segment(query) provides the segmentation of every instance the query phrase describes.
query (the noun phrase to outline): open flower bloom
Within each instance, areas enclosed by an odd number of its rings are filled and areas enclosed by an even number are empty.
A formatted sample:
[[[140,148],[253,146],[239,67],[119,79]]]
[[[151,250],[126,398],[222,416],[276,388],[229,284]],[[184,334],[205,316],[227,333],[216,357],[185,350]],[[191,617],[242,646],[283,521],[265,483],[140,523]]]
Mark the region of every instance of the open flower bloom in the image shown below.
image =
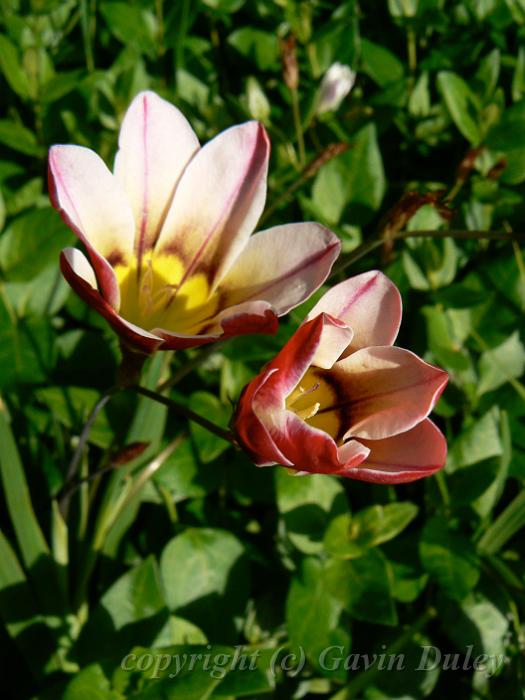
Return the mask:
[[[428,364],[409,351],[392,345],[397,335],[401,318],[401,302],[398,290],[382,273],[374,271],[351,278],[329,290],[311,312],[306,320],[279,353],[242,392],[233,425],[239,442],[258,466],[280,464],[301,472],[330,473],[378,483],[402,483],[428,475],[443,467],[446,457],[446,443],[443,435],[427,417],[448,381],[447,373]]]
[[[61,271],[78,295],[103,315],[128,346],[143,352],[196,346],[224,337],[248,333],[275,333],[278,317],[304,300],[324,281],[341,248],[337,236],[316,223],[304,223],[273,227],[250,238],[265,205],[269,144],[264,128],[254,121],[228,129],[202,147],[184,116],[173,106],[150,91],[135,97],[123,120],[113,174],[97,154],[86,148],[72,145],[52,146],[49,156],[51,202],[84,244],[88,257],[73,247],[61,252]]]

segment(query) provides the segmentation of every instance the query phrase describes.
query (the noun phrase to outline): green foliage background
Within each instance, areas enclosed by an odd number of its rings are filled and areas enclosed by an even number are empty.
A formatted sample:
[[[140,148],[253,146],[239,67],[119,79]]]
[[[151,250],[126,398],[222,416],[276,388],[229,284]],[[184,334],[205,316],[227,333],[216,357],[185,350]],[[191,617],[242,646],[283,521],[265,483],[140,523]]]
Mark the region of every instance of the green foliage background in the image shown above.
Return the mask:
[[[525,406],[524,365],[525,263],[517,242],[448,237],[406,239],[362,257],[345,274],[382,266],[403,292],[405,312],[400,343],[445,368],[452,378],[436,412],[451,447],[445,472],[423,482],[392,488],[320,476],[294,478],[281,468],[258,469],[220,439],[169,414],[166,408],[129,393],[115,395],[94,424],[80,476],[110,468],[76,488],[66,521],[56,505],[77,439],[95,401],[112,383],[118,359],[117,341],[101,319],[75,297],[57,271],[58,251],[74,239],[49,204],[46,191],[46,152],[53,142],[88,145],[111,162],[123,113],[137,91],[151,87],[183,109],[203,142],[230,125],[255,117],[264,121],[273,143],[268,202],[270,224],[316,219],[338,232],[346,255],[385,228],[385,216],[407,191],[448,194],[454,218],[448,224],[431,205],[421,208],[406,226],[413,230],[523,231],[525,186],[525,2],[521,0],[365,0],[361,1],[225,0],[188,1],[2,0],[0,7],[0,274],[0,465],[3,488],[0,542],[0,607],[4,697],[76,700],[250,698],[404,699],[439,698],[516,700],[525,686],[524,647]],[[225,426],[243,384],[268,360],[304,317],[305,306],[283,321],[277,337],[244,337],[207,350],[158,355],[147,365],[145,381],[152,389],[167,380],[179,379],[170,395]],[[231,671],[220,679],[203,670],[177,675],[119,668],[128,653],[207,653],[242,645],[260,655],[256,671]],[[358,73],[356,87],[337,112],[315,119],[312,108],[321,78],[334,60],[350,64]],[[283,81],[279,38],[295,34],[300,71],[299,100],[307,157],[300,163],[290,92]],[[406,654],[405,670],[323,668],[319,653],[332,645],[354,654]],[[501,661],[491,673],[473,669],[416,671],[424,645],[435,645],[445,654],[486,654]],[[283,666],[295,666],[286,654],[303,650],[307,661],[299,672],[271,671],[275,650],[282,646]],[[336,142],[350,148],[332,159],[325,149]],[[156,458],[161,465],[150,480],[144,477]]]

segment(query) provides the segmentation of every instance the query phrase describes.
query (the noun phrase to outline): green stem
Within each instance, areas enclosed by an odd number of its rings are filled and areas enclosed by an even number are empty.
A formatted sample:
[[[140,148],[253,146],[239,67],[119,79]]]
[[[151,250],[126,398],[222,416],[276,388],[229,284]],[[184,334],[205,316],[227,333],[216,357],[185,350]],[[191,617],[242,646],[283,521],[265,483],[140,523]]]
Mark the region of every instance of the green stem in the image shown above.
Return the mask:
[[[304,165],[305,159],[305,147],[303,131],[300,110],[298,92],[297,88],[291,88],[290,92],[291,92],[292,105],[293,117],[299,153],[299,160],[301,167]]]
[[[489,555],[493,555],[497,553],[515,533],[525,526],[525,489],[515,497],[515,498],[498,517],[481,538],[478,543],[478,551],[483,554]]]
[[[94,57],[92,45],[91,28],[92,30],[92,14],[89,0],[80,0],[80,6],[81,24],[85,57],[88,72],[92,73],[95,69]]]
[[[126,508],[139,494],[145,485],[162,465],[188,436],[184,433],[175,438],[140,472],[133,482],[123,498],[113,512],[110,520],[106,524],[106,534],[120,515]]]
[[[416,34],[413,26],[409,26],[407,30],[407,42],[408,62],[409,70],[412,76],[414,76],[416,72],[417,68],[417,51]]]
[[[135,389],[138,393],[162,404],[171,409],[175,414],[185,418],[197,424],[226,441],[231,443],[235,443],[233,433],[218,426],[185,406],[174,401],[158,393],[138,385]]]
[[[65,482],[62,490],[63,494],[59,501],[60,511],[63,515],[67,513],[71,492],[71,486],[75,479],[80,462],[93,425],[97,417],[115,393],[120,390],[118,386],[114,386],[104,392],[93,408],[84,426],[74,453],[67,470]]]
[[[402,240],[410,238],[451,238],[463,240],[479,240],[502,241],[512,242],[513,241],[525,241],[525,233],[515,233],[511,234],[503,232],[497,232],[474,230],[416,230],[414,231],[400,231],[393,234],[388,240]],[[336,275],[342,272],[366,255],[372,252],[377,248],[384,244],[385,240],[382,236],[376,236],[366,241],[357,248],[342,259],[332,271],[332,276]]]
[[[196,354],[193,358],[188,360],[178,369],[174,372],[170,378],[161,383],[157,389],[157,393],[162,393],[177,384],[185,377],[195,369],[199,367],[216,351],[221,342],[220,341],[210,345]]]

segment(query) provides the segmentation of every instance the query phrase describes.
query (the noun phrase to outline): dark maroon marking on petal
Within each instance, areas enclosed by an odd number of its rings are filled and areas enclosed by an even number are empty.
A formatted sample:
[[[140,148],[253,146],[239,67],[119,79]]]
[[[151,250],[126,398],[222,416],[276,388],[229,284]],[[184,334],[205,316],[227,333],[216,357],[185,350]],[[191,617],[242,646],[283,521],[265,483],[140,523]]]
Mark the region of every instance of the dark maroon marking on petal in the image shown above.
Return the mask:
[[[335,412],[339,414],[339,426],[337,434],[333,438],[337,445],[342,444],[343,438],[353,421],[352,416],[352,399],[347,394],[345,390],[344,383],[338,380],[331,369],[312,368],[313,373],[322,381],[327,384],[334,393],[336,397],[336,404],[319,409],[315,415],[331,412]]]
[[[110,265],[114,268],[118,265],[125,265],[125,259],[120,251],[114,250],[105,258]]]
[[[62,273],[67,281],[80,298],[95,309],[102,316],[103,316],[117,334],[124,339],[126,343],[144,353],[151,353],[158,349],[164,349],[162,339],[156,340],[135,332],[127,324],[123,318],[119,316],[106,300],[102,296],[98,291],[94,289],[84,280],[74,272],[62,251],[60,258],[60,266]]]

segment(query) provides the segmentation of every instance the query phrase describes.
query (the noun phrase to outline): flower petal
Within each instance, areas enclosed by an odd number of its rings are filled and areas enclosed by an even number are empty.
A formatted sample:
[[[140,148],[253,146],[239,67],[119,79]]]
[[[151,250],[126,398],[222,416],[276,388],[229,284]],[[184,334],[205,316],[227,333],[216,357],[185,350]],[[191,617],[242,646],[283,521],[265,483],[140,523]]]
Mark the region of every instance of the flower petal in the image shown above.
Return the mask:
[[[60,264],[63,275],[74,290],[82,299],[104,317],[119,336],[129,345],[141,352],[148,353],[154,352],[163,342],[161,338],[144,330],[120,317],[92,284],[95,280],[95,275],[87,259],[80,250],[68,248],[62,251],[60,258]]]
[[[296,470],[312,473],[337,474],[345,472],[361,463],[368,454],[369,450],[356,442],[351,448],[344,449],[338,448],[334,440],[325,432],[312,427],[291,411],[280,411],[281,420],[276,422],[270,427],[266,426],[275,446],[285,456],[289,466]],[[262,392],[259,392],[255,406],[259,405]]]
[[[246,246],[220,283],[220,290],[225,292],[228,304],[255,299],[262,299],[271,303],[279,316],[286,313],[310,296],[325,280],[340,251],[340,242],[336,235],[324,227],[316,223],[299,223],[279,226],[257,233],[249,239]]]
[[[368,448],[359,446],[353,454],[344,451],[340,454],[336,443],[328,433],[311,426],[293,412],[285,409],[286,398],[299,382],[315,357],[323,332],[334,327],[349,331],[344,326],[338,327],[339,322],[322,313],[316,318],[300,327],[280,352],[259,376],[247,387],[240,400],[235,422],[238,431],[242,435],[243,428],[238,427],[243,420],[247,421],[243,431],[253,437],[241,439],[241,443],[250,446],[248,450],[256,463],[267,463],[269,453],[273,454],[272,460],[301,471],[328,473],[336,473],[345,467],[345,462],[356,464],[364,459],[368,453]],[[261,454],[256,452],[253,434],[266,450]]]
[[[333,384],[338,404],[324,409],[325,414],[332,410],[343,413],[343,425],[348,427],[342,438],[352,437],[379,440],[407,431],[425,418],[436,403],[448,380],[447,373],[426,363],[410,351],[396,347],[375,347],[360,350],[335,364],[331,371],[322,376]]]
[[[200,323],[194,334],[186,333],[178,333],[162,328],[154,328],[152,332],[166,341],[162,349],[184,349],[198,346],[240,335],[253,334],[275,334],[278,329],[278,319],[268,303],[264,302],[248,302],[224,310],[212,319],[203,329]]]
[[[364,445],[370,447],[370,454],[364,463],[357,468],[353,468],[345,475],[352,478],[377,483],[386,483],[390,484],[405,483],[431,475],[443,467],[446,461],[447,447],[445,437],[430,419],[425,419],[411,430],[383,440],[362,441]]]
[[[228,308],[222,311],[216,318],[216,322],[220,324],[225,337],[230,337],[249,334],[265,334],[272,335],[276,333],[278,329],[278,318],[271,306],[265,301],[253,301],[239,304]]]
[[[245,387],[239,400],[234,423],[234,429],[239,442],[257,466],[268,466],[276,463],[287,466],[293,465],[278,449],[264,423],[257,414],[254,404],[258,393],[268,380],[277,370],[273,369],[266,369]]]
[[[86,247],[95,270],[101,292],[105,298],[116,310],[120,307],[120,292],[111,266],[119,263],[126,264],[132,252],[134,232],[134,222],[126,196],[120,185],[97,154],[86,148],[68,145],[58,145],[52,147],[49,152],[50,196],[53,206],[57,209],[67,225],[71,227]]]
[[[137,94],[129,107],[122,123],[119,138],[119,148],[115,160],[114,172],[126,193],[134,215],[136,235],[135,242],[135,251],[140,260],[144,251],[154,245],[164,218],[173,197],[177,183],[185,167],[199,147],[199,142],[189,123],[178,109],[151,91]]]
[[[66,223],[72,227],[84,243],[90,245],[102,256],[113,264],[127,261],[132,253],[134,230],[134,222],[124,190],[99,156],[88,148],[70,145],[56,145],[51,148],[49,154],[49,166],[54,187],[52,193],[53,203],[66,218]]]
[[[156,254],[174,253],[184,260],[186,271],[181,284],[196,271],[206,271],[212,287],[228,268],[244,246],[255,226],[263,209],[266,196],[266,180],[269,151],[269,142],[263,127],[255,121],[226,130],[200,149],[188,165],[180,181],[156,245]]]
[[[391,345],[397,336],[402,316],[402,306],[400,294],[395,285],[380,271],[371,271],[351,278],[335,286],[325,294],[309,313],[308,320],[323,311],[345,322],[354,332],[353,340],[346,354],[365,347]]]
[[[274,369],[278,370],[271,378],[264,388],[264,397],[268,406],[284,408],[286,398],[296,386],[311,364],[315,356],[320,343],[325,325],[333,325],[333,321],[329,316],[323,314],[300,326],[297,330],[271,362],[267,365],[267,369]]]

